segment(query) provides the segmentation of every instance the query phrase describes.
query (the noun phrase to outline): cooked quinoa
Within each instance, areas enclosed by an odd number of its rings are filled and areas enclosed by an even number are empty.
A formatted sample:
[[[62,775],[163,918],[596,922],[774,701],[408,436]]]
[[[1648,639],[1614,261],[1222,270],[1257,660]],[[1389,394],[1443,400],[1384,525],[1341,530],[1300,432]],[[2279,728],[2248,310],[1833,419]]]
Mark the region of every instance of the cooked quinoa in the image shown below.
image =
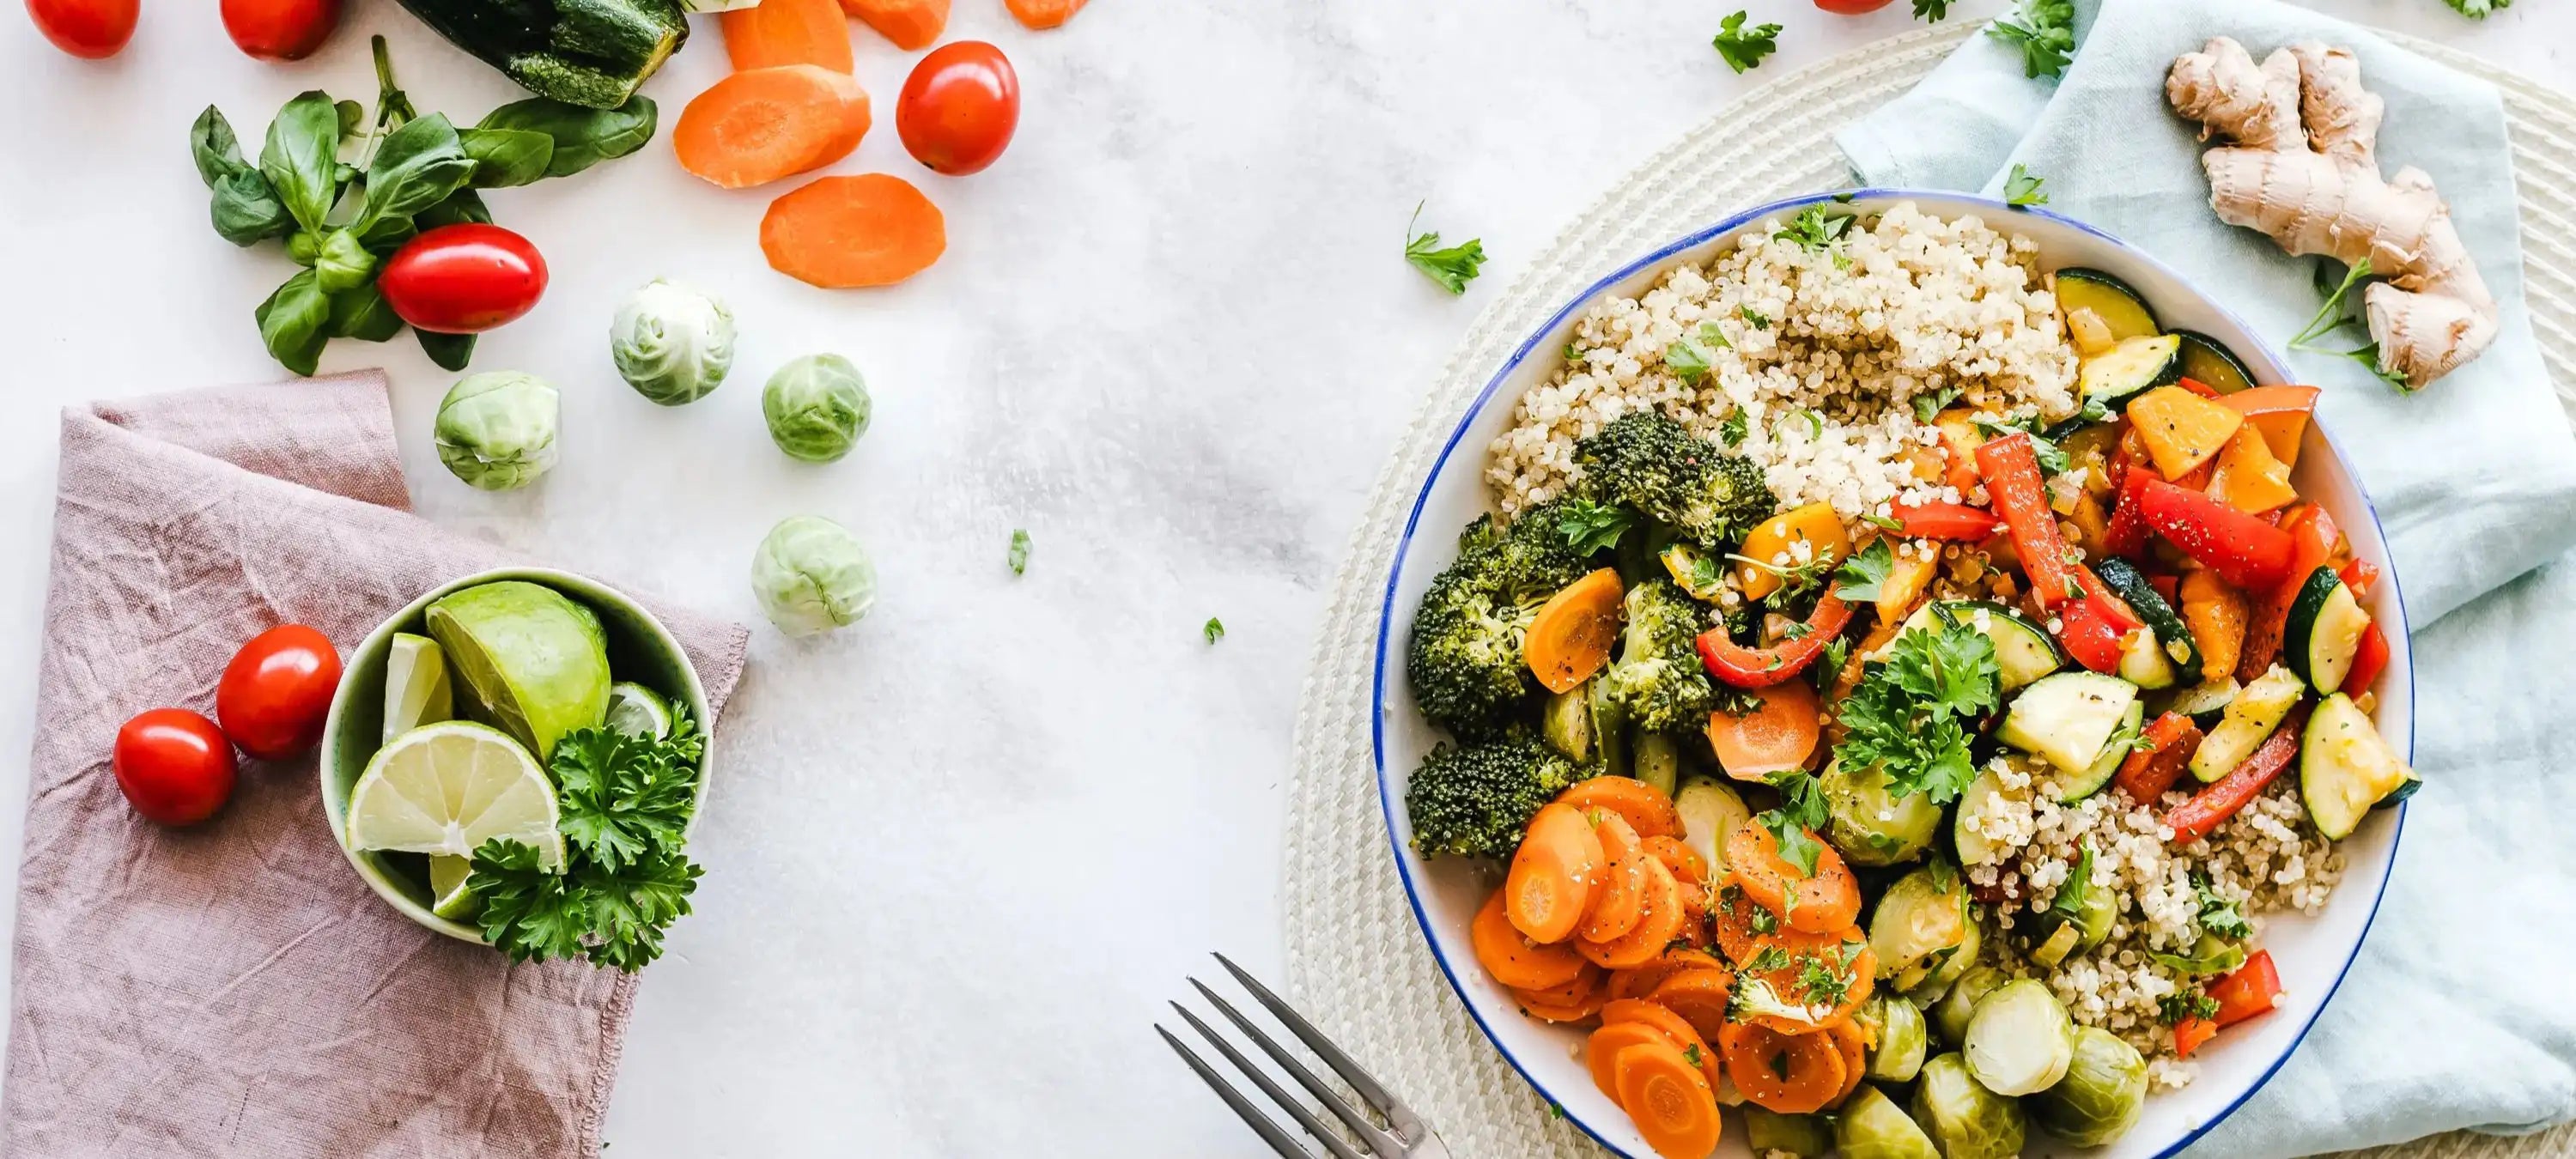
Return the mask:
[[[1899,498],[1957,500],[1910,452],[1935,445],[1938,434],[1915,418],[1912,399],[1957,390],[1962,404],[1987,412],[2061,417],[2073,411],[2077,362],[2031,241],[1995,230],[1973,215],[1944,221],[1903,202],[1853,226],[1829,249],[1810,249],[1782,232],[1787,223],[1774,219],[1705,265],[1680,265],[1639,298],[1607,298],[1580,318],[1567,365],[1519,400],[1512,427],[1490,445],[1486,477],[1504,514],[1560,495],[1579,474],[1573,445],[1625,413],[1650,406],[1724,446],[1731,428],[1742,430],[1734,449],[1759,463],[1784,507],[1826,501],[1849,523]],[[1687,379],[1665,359],[1684,340],[1709,369]]]

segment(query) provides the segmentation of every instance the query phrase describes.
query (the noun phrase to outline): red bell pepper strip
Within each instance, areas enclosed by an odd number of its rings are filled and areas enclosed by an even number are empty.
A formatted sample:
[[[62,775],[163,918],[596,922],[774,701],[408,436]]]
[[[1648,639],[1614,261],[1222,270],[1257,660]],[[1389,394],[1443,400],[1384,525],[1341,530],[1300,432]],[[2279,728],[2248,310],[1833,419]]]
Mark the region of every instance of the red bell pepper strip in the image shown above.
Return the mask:
[[[2207,995],[2219,1004],[2214,1019],[2218,1027],[2225,1027],[2272,1011],[2283,988],[2275,964],[2268,950],[2257,950],[2237,970],[2206,989]]]
[[[2298,753],[2308,711],[2304,704],[2294,709],[2254,753],[2219,780],[2200,789],[2190,800],[2166,814],[2163,825],[2172,831],[2171,844],[2187,844],[2207,836],[2257,796],[2294,761]]]
[[[2381,575],[2381,568],[2367,560],[2356,557],[2345,564],[2338,574],[2347,587],[2351,589],[2356,599],[2365,599]]]
[[[2144,556],[2149,530],[2139,506],[2147,483],[2160,478],[2152,469],[2131,465],[2118,477],[2119,489],[2104,541],[2107,554],[2135,559]]]
[[[2358,695],[2369,688],[2388,665],[2391,653],[2391,645],[2385,632],[2378,622],[2373,621],[2366,629],[2359,641],[2353,662],[2338,690],[2350,695]]]
[[[2019,431],[1985,443],[1974,454],[1995,509],[2001,516],[2034,595],[2043,609],[2052,609],[2080,594],[2067,567],[2068,547],[2046,502],[2043,481],[2032,442],[2027,433]]]
[[[2275,587],[2246,589],[2250,604],[2247,636],[2240,652],[2238,679],[2249,682],[2259,677],[2279,656],[2290,608],[2308,577],[2331,558],[2342,533],[2330,513],[2314,503],[2303,503],[2286,516],[2278,530],[2290,537],[2292,551],[2287,572]]]
[[[1713,677],[1735,688],[1765,688],[1790,679],[1806,668],[1843,629],[1852,615],[1851,606],[1829,591],[1820,598],[1806,623],[1808,634],[1769,648],[1749,648],[1733,643],[1721,627],[1700,634],[1696,643],[1702,662]]]
[[[2188,1018],[2175,1024],[2173,1028],[2175,1055],[2187,1058],[2192,1052],[2215,1036],[2218,1030],[2218,1024],[2210,1019]]]
[[[2214,387],[2184,376],[2178,380],[2178,384],[2184,389],[2207,399],[2215,400],[2221,398],[2221,393]]]
[[[2179,779],[2204,736],[2202,731],[2190,717],[2167,711],[2149,725],[2142,735],[2148,747],[2134,751],[2124,761],[2116,775],[2116,783],[2133,801],[2149,806],[2155,806]]]
[[[2158,479],[2146,482],[2139,507],[2150,527],[2231,584],[2245,590],[2271,591],[2291,573],[2294,550],[2291,534],[2200,493]]]
[[[2149,585],[2169,605],[2177,605],[2179,577],[2170,574],[2152,573],[2147,576]]]
[[[2122,655],[2126,630],[2118,626],[2109,611],[2095,599],[2088,597],[2063,602],[2053,613],[2058,637],[2072,656],[2088,670],[2103,673],[2117,673]]]
[[[1992,536],[2002,524],[1990,511],[1967,505],[1934,501],[1919,503],[1897,503],[1892,506],[1893,519],[1899,524],[1899,534],[1909,538],[1967,542],[1980,542]]]
[[[2145,626],[2128,602],[2110,589],[2091,568],[2082,564],[2072,564],[2069,569],[2086,601],[2097,604],[2099,609],[2122,634]]]

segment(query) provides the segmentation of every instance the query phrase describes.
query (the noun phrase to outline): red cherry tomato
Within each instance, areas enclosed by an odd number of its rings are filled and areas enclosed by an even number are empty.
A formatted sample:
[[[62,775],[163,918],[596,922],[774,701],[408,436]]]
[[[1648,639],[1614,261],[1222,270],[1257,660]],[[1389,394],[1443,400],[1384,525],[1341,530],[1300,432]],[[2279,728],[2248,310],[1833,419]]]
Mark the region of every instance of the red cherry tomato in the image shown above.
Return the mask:
[[[1885,6],[1893,0],[1815,0],[1816,6],[1826,12],[1848,15],[1853,15],[1871,12]]]
[[[233,42],[248,55],[259,59],[299,60],[319,47],[338,26],[343,0],[221,0],[221,18]]]
[[[298,756],[318,742],[343,667],[327,636],[312,627],[291,624],[269,629],[246,643],[227,666],[218,688],[216,707],[225,734],[248,755],[265,760]]]
[[[466,223],[439,227],[418,235],[387,259],[376,286],[397,316],[419,330],[442,333],[479,333],[515,320],[533,308],[547,287],[548,269],[540,254],[523,236],[491,224]]]
[[[164,825],[183,826],[200,822],[221,808],[232,793],[236,779],[236,760],[231,746],[216,725],[198,713],[173,707],[141,712],[119,728],[112,753],[112,770],[131,807],[148,819]]]
[[[27,0],[27,9],[42,33],[62,51],[87,59],[103,59],[114,55],[126,45],[138,23],[140,0]]]
[[[982,171],[999,158],[1014,136],[1021,106],[1016,71],[1001,50],[985,41],[960,41],[944,45],[927,54],[911,72],[900,94],[896,116],[898,133],[907,150],[926,167],[945,175],[966,175]]]

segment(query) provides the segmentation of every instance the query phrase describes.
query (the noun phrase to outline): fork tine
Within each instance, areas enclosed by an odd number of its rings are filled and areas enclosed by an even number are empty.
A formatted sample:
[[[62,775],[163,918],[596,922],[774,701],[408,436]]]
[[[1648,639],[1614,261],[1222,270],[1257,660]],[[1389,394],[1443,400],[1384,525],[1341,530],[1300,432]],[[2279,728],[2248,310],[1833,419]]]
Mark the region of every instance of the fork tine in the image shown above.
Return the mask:
[[[1384,1159],[1403,1159],[1405,1143],[1382,1130],[1328,1086],[1297,1058],[1285,1050],[1228,1002],[1194,977],[1187,980],[1226,1017],[1285,1071],[1364,1140],[1373,1152]]]
[[[1283,1159],[1313,1159],[1312,1155],[1267,1117],[1162,1025],[1156,1024],[1155,1031],[1216,1094]]]
[[[1213,955],[1240,984],[1373,1107],[1387,1118],[1396,1135],[1405,1140],[1417,1140],[1424,1135],[1422,1120],[1296,1011],[1222,953]]]
[[[1337,1136],[1300,1102],[1280,1087],[1262,1071],[1188,1009],[1175,1001],[1171,1007],[1275,1102],[1289,1113],[1309,1135],[1317,1139],[1338,1159],[1366,1159]]]

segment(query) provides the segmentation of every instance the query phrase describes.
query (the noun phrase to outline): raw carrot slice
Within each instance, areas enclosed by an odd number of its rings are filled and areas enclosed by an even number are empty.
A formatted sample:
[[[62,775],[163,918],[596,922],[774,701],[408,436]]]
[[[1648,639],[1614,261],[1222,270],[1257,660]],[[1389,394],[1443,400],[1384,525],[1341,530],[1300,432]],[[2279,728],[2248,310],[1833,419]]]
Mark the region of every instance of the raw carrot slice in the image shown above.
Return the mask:
[[[674,148],[684,169],[725,189],[739,189],[813,170],[847,155],[864,135],[871,121],[869,99],[850,75],[805,63],[736,71],[688,102],[673,132]]]
[[[1643,781],[1621,776],[1599,776],[1577,782],[1562,792],[1556,800],[1580,809],[1603,809],[1623,816],[1642,839],[1663,836],[1679,838],[1684,835],[1681,817],[1669,796]]]
[[[1471,941],[1479,963],[1502,985],[1517,990],[1543,990],[1567,984],[1595,967],[1569,946],[1534,943],[1513,926],[1507,915],[1503,890],[1492,893],[1471,924]]]
[[[1723,1131],[1713,1086],[1683,1052],[1665,1044],[1648,1043],[1621,1050],[1613,1062],[1617,1099],[1650,1145],[1665,1159],[1704,1159],[1714,1149]]]
[[[849,16],[857,18],[900,48],[911,52],[933,45],[944,30],[951,8],[950,0],[838,0]]]
[[[1605,1025],[1591,1033],[1585,1044],[1585,1061],[1597,1087],[1615,1101],[1617,1097],[1614,1066],[1617,1055],[1625,1049],[1639,1044],[1658,1043],[1679,1049],[1672,1039],[1654,1026],[1639,1022],[1627,1022],[1614,1025]]]
[[[1665,978],[1682,971],[1697,969],[1723,969],[1725,964],[1712,955],[1698,949],[1671,948],[1646,963],[1611,973],[1608,983],[1609,996],[1614,1000],[1648,997]]]
[[[1053,29],[1063,25],[1084,7],[1088,0],[1006,0],[1006,5],[1013,16],[1026,27],[1035,30]]]
[[[801,64],[814,65],[847,74],[854,70],[854,58],[846,16],[833,0],[764,0],[755,6],[722,12],[719,20],[731,66],[737,71]]]
[[[1648,853],[1663,863],[1685,887],[1705,885],[1708,880],[1708,867],[1693,848],[1677,837],[1660,835],[1644,839],[1644,846]]]
[[[1586,962],[1587,971],[1566,985],[1543,991],[1512,990],[1523,1012],[1546,1021],[1562,1023],[1582,1021],[1599,1013],[1607,999],[1604,973]]]
[[[1607,942],[1576,941],[1576,947],[1586,958],[1607,969],[1627,969],[1646,963],[1670,946],[1681,931],[1685,913],[1679,885],[1659,861],[1643,860],[1650,879],[1642,912],[1634,927],[1621,937]]]
[[[1759,782],[1774,773],[1804,767],[1816,749],[1821,733],[1821,709],[1815,689],[1808,682],[1793,680],[1748,693],[1759,701],[1754,711],[1741,715],[1712,711],[1704,730],[1723,771],[1732,779]]]
[[[1609,942],[1635,929],[1642,915],[1649,881],[1647,862],[1651,860],[1633,829],[1619,815],[1605,811],[1589,814],[1595,825],[1595,835],[1603,848],[1604,870],[1582,924],[1578,926],[1577,937],[1587,942]]]
[[[1721,1030],[1719,1045],[1729,1079],[1748,1101],[1779,1114],[1804,1114],[1820,1110],[1835,1099],[1848,1079],[1842,1051],[1831,1036],[1819,1033],[1787,1035],[1755,1022],[1731,1022]]]
[[[1845,1021],[1825,1033],[1833,1038],[1841,1054],[1846,1070],[1845,1083],[1833,1099],[1837,1106],[1856,1090],[1864,1077],[1869,1034],[1856,1018]]]
[[[1653,1001],[1671,1010],[1705,1036],[1713,1036],[1724,1028],[1735,975],[1721,967],[1679,971],[1663,980],[1651,994]]]
[[[1813,932],[1835,932],[1855,922],[1861,902],[1857,880],[1839,853],[1809,831],[1819,850],[1812,876],[1780,855],[1777,837],[1762,824],[1749,824],[1739,827],[1728,840],[1725,857],[1736,880],[1748,897],[1779,915],[1786,927]]]
[[[917,188],[899,178],[883,174],[821,178],[774,201],[761,223],[761,245],[773,269],[823,289],[894,285],[926,269],[940,257],[945,247],[944,216]]]
[[[1583,814],[1568,805],[1552,804],[1541,808],[1528,825],[1522,844],[1516,852],[1505,883],[1507,913],[1512,925],[1538,943],[1557,943],[1570,937],[1584,916],[1604,862],[1603,846]]]
[[[1713,939],[1719,951],[1728,961],[1740,963],[1748,959],[1759,939],[1782,928],[1777,913],[1752,900],[1729,872],[1727,880],[1716,892],[1710,923]]]
[[[1738,964],[1744,985],[1733,1014],[1736,1019],[1758,1022],[1785,1033],[1798,1034],[1828,1029],[1848,1020],[1873,991],[1876,959],[1856,926],[1829,935],[1786,929],[1758,940],[1750,956]]]
[[[1523,649],[1525,662],[1546,689],[1556,693],[1567,692],[1597,673],[1607,662],[1612,644],[1619,636],[1624,588],[1615,569],[1601,568],[1586,575],[1556,592],[1538,610],[1525,633]]]

